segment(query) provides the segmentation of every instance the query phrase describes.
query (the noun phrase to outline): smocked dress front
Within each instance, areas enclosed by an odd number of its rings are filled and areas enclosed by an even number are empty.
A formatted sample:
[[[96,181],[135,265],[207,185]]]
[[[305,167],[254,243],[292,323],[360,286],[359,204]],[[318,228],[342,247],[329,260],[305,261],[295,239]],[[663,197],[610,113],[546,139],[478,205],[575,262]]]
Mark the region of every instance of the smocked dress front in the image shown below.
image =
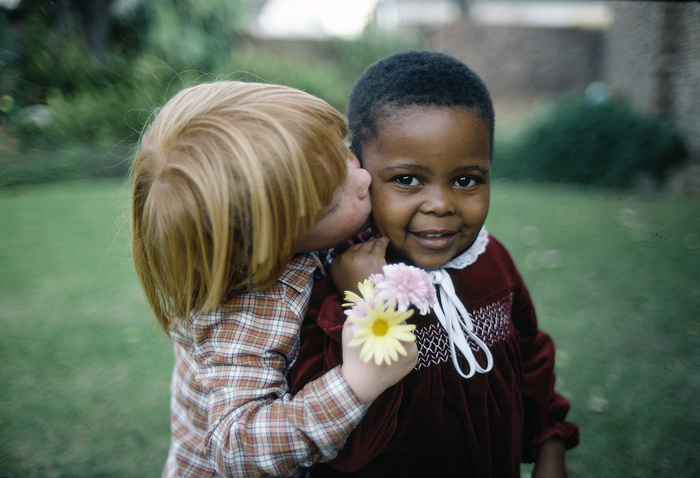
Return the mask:
[[[462,269],[445,269],[452,280],[457,295],[470,314],[476,334],[488,347],[493,358],[493,368],[486,373],[477,373],[467,379],[459,375],[452,360],[447,333],[433,313],[425,316],[414,314],[408,321],[416,324],[418,362],[414,370],[398,384],[384,392],[372,405],[337,457],[327,464],[316,465],[311,471],[312,476],[400,477],[520,477],[520,461],[532,461],[540,444],[552,437],[561,438],[569,449],[578,443],[578,428],[565,420],[570,405],[568,401],[554,391],[554,346],[551,338],[538,329],[536,314],[525,284],[510,255],[502,244],[489,235],[488,244],[473,263]],[[315,284],[310,304],[302,329],[300,354],[290,374],[292,393],[341,362],[341,331],[345,316],[341,305],[342,299],[328,277]],[[488,361],[483,351],[472,341],[472,351],[480,364]]]

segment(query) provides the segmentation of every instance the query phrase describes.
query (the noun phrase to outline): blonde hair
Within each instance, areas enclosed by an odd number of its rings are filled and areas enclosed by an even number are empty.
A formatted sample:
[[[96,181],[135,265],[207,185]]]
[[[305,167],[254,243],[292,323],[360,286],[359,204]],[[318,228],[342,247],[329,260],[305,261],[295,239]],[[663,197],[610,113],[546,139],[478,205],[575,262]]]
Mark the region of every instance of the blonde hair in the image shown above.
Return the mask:
[[[169,330],[177,319],[187,321],[193,311],[210,312],[238,294],[268,287],[277,280],[296,251],[298,238],[314,225],[323,209],[329,205],[346,175],[346,158],[351,154],[344,141],[348,132],[344,117],[324,101],[293,88],[267,84],[220,81],[187,88],[176,95],[162,108],[142,138],[132,166],[133,177],[131,235],[133,260],[148,301],[163,330]]]

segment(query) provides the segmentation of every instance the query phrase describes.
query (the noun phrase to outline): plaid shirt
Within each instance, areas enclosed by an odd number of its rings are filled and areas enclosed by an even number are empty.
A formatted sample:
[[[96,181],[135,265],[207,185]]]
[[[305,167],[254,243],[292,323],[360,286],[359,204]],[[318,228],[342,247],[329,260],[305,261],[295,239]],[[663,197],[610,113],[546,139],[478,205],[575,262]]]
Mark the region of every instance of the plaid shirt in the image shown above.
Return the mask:
[[[292,259],[276,284],[262,291],[243,295],[211,313],[192,317],[189,330],[181,329],[171,334],[174,341],[175,363],[171,387],[171,445],[163,476],[211,477],[216,476],[248,477],[263,476],[291,476],[300,468],[334,458],[364,414],[365,409],[348,386],[338,367],[310,383],[294,396],[289,393],[287,375],[298,354],[300,326],[307,308],[315,271],[321,264],[314,254],[301,254]]]

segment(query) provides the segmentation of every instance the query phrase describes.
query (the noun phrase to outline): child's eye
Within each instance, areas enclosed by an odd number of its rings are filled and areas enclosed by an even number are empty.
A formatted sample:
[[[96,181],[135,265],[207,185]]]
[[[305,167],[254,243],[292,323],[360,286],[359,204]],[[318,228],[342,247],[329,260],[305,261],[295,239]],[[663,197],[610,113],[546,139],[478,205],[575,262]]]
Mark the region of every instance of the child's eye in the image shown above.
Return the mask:
[[[411,175],[403,175],[401,176],[397,176],[397,177],[393,179],[400,184],[406,186],[417,186],[419,183],[418,179],[415,176]]]
[[[475,186],[477,184],[477,180],[473,177],[467,176],[463,176],[456,179],[455,184],[459,187],[466,188]]]

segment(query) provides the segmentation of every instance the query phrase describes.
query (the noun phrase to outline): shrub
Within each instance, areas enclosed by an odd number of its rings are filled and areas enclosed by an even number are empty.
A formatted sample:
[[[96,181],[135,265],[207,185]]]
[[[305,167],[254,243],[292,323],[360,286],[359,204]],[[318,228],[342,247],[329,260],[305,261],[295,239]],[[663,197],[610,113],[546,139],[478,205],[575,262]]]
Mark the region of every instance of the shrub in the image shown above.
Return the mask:
[[[544,111],[541,117],[525,127],[517,137],[504,143],[501,150],[497,149],[494,165],[496,175],[517,178],[556,182],[569,182],[612,187],[629,187],[642,177],[649,177],[658,182],[664,179],[668,170],[688,155],[688,150],[683,137],[670,123],[636,110],[624,102],[610,99],[595,102],[587,99],[575,99],[556,104]]]

